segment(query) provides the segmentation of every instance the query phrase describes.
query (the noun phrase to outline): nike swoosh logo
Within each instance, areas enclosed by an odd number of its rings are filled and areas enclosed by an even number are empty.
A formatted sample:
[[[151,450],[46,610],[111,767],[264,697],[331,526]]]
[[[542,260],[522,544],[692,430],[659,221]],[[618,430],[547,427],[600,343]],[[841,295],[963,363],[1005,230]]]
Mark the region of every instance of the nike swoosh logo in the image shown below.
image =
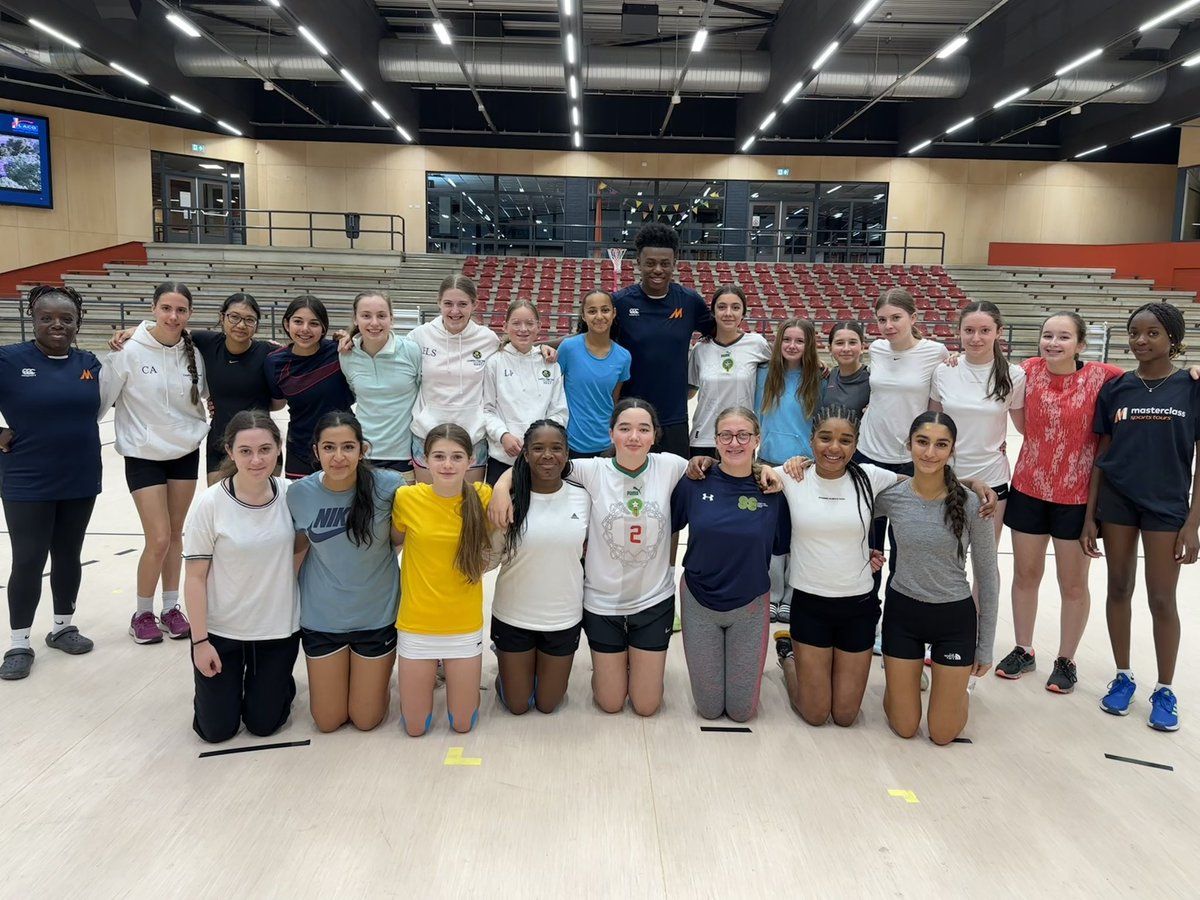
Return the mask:
[[[323,542],[332,538],[345,534],[345,528],[341,528],[330,531],[317,533],[311,530],[306,531],[310,542],[317,543]]]

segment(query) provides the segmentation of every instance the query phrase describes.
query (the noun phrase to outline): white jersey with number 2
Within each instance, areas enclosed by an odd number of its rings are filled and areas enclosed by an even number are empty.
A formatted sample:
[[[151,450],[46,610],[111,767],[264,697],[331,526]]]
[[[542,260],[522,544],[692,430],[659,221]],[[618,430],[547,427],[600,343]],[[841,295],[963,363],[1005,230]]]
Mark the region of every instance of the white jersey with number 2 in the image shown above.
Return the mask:
[[[612,616],[633,615],[674,594],[675,586],[670,576],[670,551],[671,529],[670,497],[676,484],[686,471],[688,461],[672,454],[650,453],[645,465],[634,474],[618,468],[614,458],[573,459],[570,479],[582,485],[592,498],[585,563],[584,608],[593,614]]]

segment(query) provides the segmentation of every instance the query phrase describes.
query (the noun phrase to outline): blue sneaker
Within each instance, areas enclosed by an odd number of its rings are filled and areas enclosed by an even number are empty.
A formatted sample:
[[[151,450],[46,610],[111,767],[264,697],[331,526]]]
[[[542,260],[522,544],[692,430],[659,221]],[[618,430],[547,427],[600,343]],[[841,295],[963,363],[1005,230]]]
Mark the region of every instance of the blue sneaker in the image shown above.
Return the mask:
[[[1163,687],[1153,692],[1150,699],[1151,709],[1148,721],[1149,726],[1159,731],[1175,731],[1179,729],[1179,722],[1176,697],[1169,688]]]
[[[1123,716],[1128,714],[1136,687],[1136,683],[1130,678],[1122,673],[1118,673],[1108,687],[1108,691],[1100,702],[1101,709],[1111,714]]]

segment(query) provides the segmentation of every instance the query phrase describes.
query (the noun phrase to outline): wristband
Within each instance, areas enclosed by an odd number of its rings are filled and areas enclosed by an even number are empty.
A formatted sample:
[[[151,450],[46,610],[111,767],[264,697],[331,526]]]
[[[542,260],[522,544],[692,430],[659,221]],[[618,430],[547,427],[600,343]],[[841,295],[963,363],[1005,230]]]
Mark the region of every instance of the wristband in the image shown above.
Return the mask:
[[[192,641],[191,644],[194,647],[206,642],[210,642],[208,637],[203,638],[197,641]]]

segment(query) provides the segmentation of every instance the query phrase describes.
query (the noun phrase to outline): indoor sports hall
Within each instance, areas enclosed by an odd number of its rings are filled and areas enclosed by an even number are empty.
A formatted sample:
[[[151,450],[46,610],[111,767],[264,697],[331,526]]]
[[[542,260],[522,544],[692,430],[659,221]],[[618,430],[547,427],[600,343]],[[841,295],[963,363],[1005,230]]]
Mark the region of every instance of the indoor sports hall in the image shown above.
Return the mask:
[[[1200,817],[1199,506],[1190,513],[1195,442],[1200,441],[1200,0],[0,0],[0,586],[10,627],[0,632],[0,897],[1192,897],[1200,877],[1192,824]],[[923,666],[898,648],[883,591],[883,656],[833,649],[824,684],[838,684],[840,660],[870,658],[860,710],[848,725],[806,722],[789,675],[818,645],[800,637],[795,500],[785,611],[758,588],[752,715],[701,716],[691,573],[709,565],[767,582],[767,556],[747,555],[711,521],[658,530],[675,618],[666,650],[637,646],[635,614],[621,619],[630,701],[607,713],[598,686],[614,672],[590,619],[593,569],[578,567],[574,653],[565,699],[515,716],[502,697],[492,602],[511,559],[483,575],[478,715],[447,721],[466,658],[387,624],[400,659],[388,669],[381,722],[322,730],[317,721],[304,571],[287,567],[295,695],[270,733],[204,740],[192,729],[201,665],[229,642],[201,637],[187,573],[215,551],[188,536],[205,496],[207,421],[218,418],[220,373],[204,349],[245,326],[270,362],[308,340],[294,323],[311,296],[326,313],[315,342],[344,356],[368,347],[362,297],[386,300],[390,328],[378,340],[409,347],[425,382],[453,345],[448,291],[463,295],[466,333],[488,348],[463,364],[486,369],[531,340],[537,369],[561,366],[575,415],[566,353],[536,356],[592,334],[588,300],[600,292],[621,328],[612,344],[632,348],[632,376],[649,395],[674,384],[684,451],[726,452],[766,434],[723,435],[684,356],[723,344],[721,328],[763,349],[751,366],[749,404],[769,432],[761,398],[801,330],[826,382],[843,370],[832,336],[857,327],[873,400],[853,420],[858,449],[891,402],[882,374],[910,345],[935,348],[933,383],[970,380],[979,319],[994,309],[980,396],[1017,368],[1016,397],[992,419],[1002,477],[972,480],[1006,505],[996,547],[997,584],[971,558],[899,555],[897,577],[930,577],[944,562],[977,591],[965,603],[972,638],[994,609],[994,645],[982,671],[937,662],[940,637],[926,644]],[[131,379],[171,357],[184,398],[195,384],[192,424],[141,426],[144,446],[178,442],[199,421],[191,473],[157,481],[130,464],[127,394],[110,393],[112,371]],[[1034,371],[1056,374],[1053,322],[1075,349],[1074,372],[1107,372],[1080,419],[1092,454],[1062,462],[1037,447],[1062,444],[1046,414],[1072,402],[1044,398],[1034,419]],[[14,548],[29,548],[33,505],[80,501],[55,485],[89,483],[81,550],[60,565],[81,577],[73,611],[53,595],[76,594],[48,560],[34,572]],[[285,436],[284,480],[260,479],[284,510],[300,484],[338,477],[320,447],[308,447],[313,412],[284,388],[261,405]],[[930,709],[947,684],[968,684],[965,727],[902,737],[884,687],[899,697],[900,673]],[[138,586],[149,553],[147,490],[196,483],[170,517],[181,546],[163,541],[163,591]],[[640,339],[660,280],[701,317],[675,357]],[[366,456],[406,465],[396,497],[444,476],[409,395],[403,454]],[[1027,526],[1013,528],[1014,496],[1056,511],[1079,507],[1068,540],[1054,523],[1031,558]],[[1134,560],[1128,664],[1109,581],[1121,553]],[[427,663],[433,710],[418,737],[399,673]],[[1081,617],[1055,577],[1061,552],[1082,573],[1091,612]],[[601,423],[612,470],[627,476],[620,405]],[[659,705],[634,697],[639,664],[665,659]],[[894,436],[922,498],[921,426]],[[1132,421],[1170,420],[1171,435],[1148,444],[1121,443]],[[814,480],[821,417],[796,388]],[[82,444],[61,423],[80,422],[73,390],[100,398]],[[498,435],[482,443],[492,462],[531,457],[532,427],[516,452]],[[353,565],[337,570],[322,602],[350,608]],[[82,375],[41,388],[56,359],[82,365]],[[587,559],[612,546],[596,527],[597,499],[586,534]],[[465,386],[441,399],[465,417],[480,414]],[[288,504],[312,566],[321,540]],[[963,416],[944,460],[963,477]],[[1083,632],[1073,652],[1056,651],[1061,621]],[[258,585],[271,560],[247,555],[244,583]],[[1098,552],[1089,567],[1079,544],[1099,518]],[[730,326],[716,300],[736,288],[740,313]],[[1044,562],[1014,616],[1014,583]],[[182,554],[183,578],[168,597],[165,573]],[[206,490],[243,504],[228,477]],[[928,394],[940,414],[954,414],[950,392]],[[608,458],[572,462],[582,482]],[[509,321],[521,310],[535,320],[531,337]],[[617,583],[636,566],[612,550]],[[1023,484],[1048,483],[1046,498],[1024,497]],[[359,419],[367,396],[347,374]],[[246,678],[267,658],[247,651]]]

